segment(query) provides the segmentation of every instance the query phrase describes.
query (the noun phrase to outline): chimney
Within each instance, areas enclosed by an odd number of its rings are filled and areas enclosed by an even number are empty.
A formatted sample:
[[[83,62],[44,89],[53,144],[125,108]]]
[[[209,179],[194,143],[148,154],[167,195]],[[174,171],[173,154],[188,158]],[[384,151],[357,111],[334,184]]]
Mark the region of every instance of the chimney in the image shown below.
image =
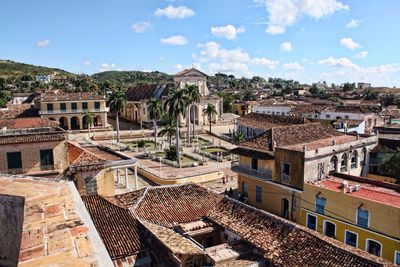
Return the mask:
[[[349,189],[348,182],[346,181],[342,181],[341,184],[341,190],[343,193],[347,193],[348,187]]]
[[[332,146],[335,146],[336,144],[336,140],[334,138],[332,141]]]

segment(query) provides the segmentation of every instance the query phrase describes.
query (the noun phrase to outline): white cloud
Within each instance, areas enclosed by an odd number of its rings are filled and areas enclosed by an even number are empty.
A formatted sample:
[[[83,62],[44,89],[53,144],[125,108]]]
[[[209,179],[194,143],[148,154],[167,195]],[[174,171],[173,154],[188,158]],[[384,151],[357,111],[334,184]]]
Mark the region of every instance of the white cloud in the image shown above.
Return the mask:
[[[344,10],[349,10],[348,6],[337,0],[264,0],[265,7],[268,14],[268,25],[266,32],[270,34],[281,34],[285,32],[287,27],[294,25],[297,21],[303,17],[310,17],[316,19],[331,15],[337,11]]]
[[[176,36],[171,36],[167,38],[161,38],[161,43],[168,45],[183,45],[187,44],[188,41],[187,40],[184,36],[180,35],[174,35]]]
[[[280,46],[281,51],[286,52],[288,52],[292,50],[293,48],[292,49],[292,44],[289,42],[283,42]]]
[[[296,61],[294,62],[286,63],[282,65],[282,68],[286,70],[293,71],[303,71],[304,69],[305,68]]]
[[[222,60],[224,61],[239,62],[244,62],[249,60],[250,58],[247,52],[246,52],[239,48],[237,48],[235,49],[230,50],[224,49],[220,49],[218,53],[218,57]]]
[[[89,61],[84,61],[83,64],[85,66],[91,66],[91,62]]]
[[[183,19],[189,17],[191,17],[195,15],[195,12],[191,9],[185,6],[181,6],[175,7],[172,5],[168,5],[166,8],[162,9],[159,8],[153,13],[158,17],[164,16],[170,19]]]
[[[242,26],[237,28],[234,26],[229,24],[229,25],[224,26],[220,26],[212,27],[211,29],[211,33],[216,36],[218,37],[222,37],[230,40],[236,38],[236,37],[239,33],[243,33],[245,32],[245,28]]]
[[[174,69],[178,70],[182,70],[183,68],[184,67],[180,64],[177,64],[173,66],[174,68]]]
[[[357,59],[358,58],[363,58],[367,57],[369,53],[367,52],[369,51],[362,51],[356,54]]]
[[[329,58],[317,61],[318,63],[327,67],[333,68],[335,70],[332,72],[323,72],[321,77],[325,79],[331,79],[337,81],[345,82],[352,81],[369,81],[376,84],[382,84],[382,82],[387,82],[394,79],[389,79],[389,76],[400,71],[400,65],[397,63],[382,64],[382,65],[367,67],[363,67],[356,64],[346,57],[338,58],[329,57]]]
[[[204,49],[200,52],[200,55],[205,56],[212,57],[210,58],[215,58],[218,56],[219,48],[219,44],[215,42],[208,42],[205,44],[200,44],[198,46]]]
[[[346,28],[355,28],[359,27],[359,26],[361,22],[362,21],[357,19],[353,19],[348,23],[346,24]]]
[[[116,68],[116,65],[114,63],[108,64],[110,63],[102,63],[101,62],[99,71],[108,71],[112,70]]]
[[[50,43],[51,42],[47,39],[45,39],[37,41],[36,45],[39,47],[43,48],[48,46]]]
[[[362,47],[351,38],[349,37],[345,37],[347,38],[343,38],[340,40],[340,44],[345,47],[351,50],[353,50],[357,48],[358,48]]]
[[[264,57],[262,58],[253,58],[251,61],[252,64],[257,65],[263,66],[268,68],[270,69],[274,69],[279,63],[279,61],[273,60]]]
[[[153,26],[151,22],[149,21],[143,21],[141,22],[137,22],[131,25],[131,28],[137,33],[141,33],[146,31],[152,29]]]
[[[235,73],[235,74],[248,75],[250,74],[247,64],[239,62],[225,62],[217,63],[213,62],[208,65],[208,68],[211,73],[222,72],[230,74]]]

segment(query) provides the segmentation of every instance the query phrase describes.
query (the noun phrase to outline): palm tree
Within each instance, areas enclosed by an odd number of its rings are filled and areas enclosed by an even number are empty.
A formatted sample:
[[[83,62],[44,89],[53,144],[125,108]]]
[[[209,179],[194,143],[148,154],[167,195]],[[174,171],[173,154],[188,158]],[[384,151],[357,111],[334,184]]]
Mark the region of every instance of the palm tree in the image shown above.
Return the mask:
[[[117,139],[118,144],[120,140],[119,123],[119,114],[123,109],[126,103],[125,94],[120,90],[119,90],[112,92],[112,93],[109,98],[108,104],[111,112],[115,113],[116,117]]]
[[[83,114],[83,118],[86,118],[86,122],[88,129],[89,139],[90,137],[90,129],[92,124],[93,126],[94,120],[94,114],[89,112],[90,111],[85,111]]]
[[[196,103],[200,102],[201,98],[201,94],[200,94],[198,86],[194,85],[186,85],[187,96],[188,100],[188,106],[187,125],[187,129],[188,143],[190,143],[190,117],[191,107],[192,107],[194,103]],[[193,121],[193,139],[195,136],[195,118]]]
[[[237,133],[233,135],[233,142],[234,144],[239,145],[243,140],[244,142],[245,137],[245,133],[242,131],[241,131],[237,132]]]
[[[154,140],[156,147],[157,145],[157,121],[161,118],[162,112],[162,107],[160,99],[159,99],[155,97],[151,97],[147,102],[150,119],[154,120],[153,121],[154,133]]]
[[[211,134],[211,130],[212,116],[217,114],[217,111],[214,105],[210,103],[208,103],[206,108],[204,109],[203,110],[203,115],[207,116],[209,121],[210,132]]]
[[[159,133],[160,136],[163,136],[167,134],[169,139],[169,146],[172,146],[172,135],[173,137],[176,133],[175,124],[175,118],[172,117],[167,114],[166,113],[163,119],[164,125],[164,127]]]
[[[171,117],[176,118],[176,142],[177,160],[179,167],[180,165],[180,161],[179,138],[179,118],[181,114],[184,118],[185,117],[187,108],[187,93],[185,89],[183,88],[172,88],[166,101],[165,104],[168,110],[168,113]]]

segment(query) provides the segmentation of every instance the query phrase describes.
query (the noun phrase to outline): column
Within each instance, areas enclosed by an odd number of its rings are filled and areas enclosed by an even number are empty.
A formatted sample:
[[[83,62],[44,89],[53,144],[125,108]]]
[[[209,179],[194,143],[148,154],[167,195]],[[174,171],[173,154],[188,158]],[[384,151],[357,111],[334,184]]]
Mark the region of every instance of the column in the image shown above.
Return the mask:
[[[120,181],[120,176],[119,169],[115,170],[117,171],[117,182],[119,185]]]
[[[128,170],[129,169],[125,168],[125,187],[128,188],[129,188]]]
[[[135,164],[134,169],[135,183],[135,190],[138,190],[138,186],[137,171],[137,167]]]

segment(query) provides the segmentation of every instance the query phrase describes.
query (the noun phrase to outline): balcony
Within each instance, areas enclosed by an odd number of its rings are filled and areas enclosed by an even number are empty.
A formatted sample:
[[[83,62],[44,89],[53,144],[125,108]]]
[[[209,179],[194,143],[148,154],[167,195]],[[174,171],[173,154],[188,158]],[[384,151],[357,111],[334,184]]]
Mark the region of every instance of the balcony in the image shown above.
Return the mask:
[[[257,178],[265,180],[271,180],[272,178],[272,174],[271,170],[263,169],[253,169],[248,166],[241,164],[237,161],[233,161],[231,165],[231,169],[239,174],[250,175]]]
[[[48,171],[56,169],[54,168],[56,167],[52,164],[47,164],[49,165],[41,165],[40,167],[41,171]]]
[[[99,109],[101,108],[85,109],[75,109],[57,110],[43,110],[39,111],[39,114],[42,115],[50,115],[54,114],[54,115],[70,113],[77,113],[81,114],[87,111],[91,113],[102,112],[109,112],[109,107],[105,107],[107,108]]]

